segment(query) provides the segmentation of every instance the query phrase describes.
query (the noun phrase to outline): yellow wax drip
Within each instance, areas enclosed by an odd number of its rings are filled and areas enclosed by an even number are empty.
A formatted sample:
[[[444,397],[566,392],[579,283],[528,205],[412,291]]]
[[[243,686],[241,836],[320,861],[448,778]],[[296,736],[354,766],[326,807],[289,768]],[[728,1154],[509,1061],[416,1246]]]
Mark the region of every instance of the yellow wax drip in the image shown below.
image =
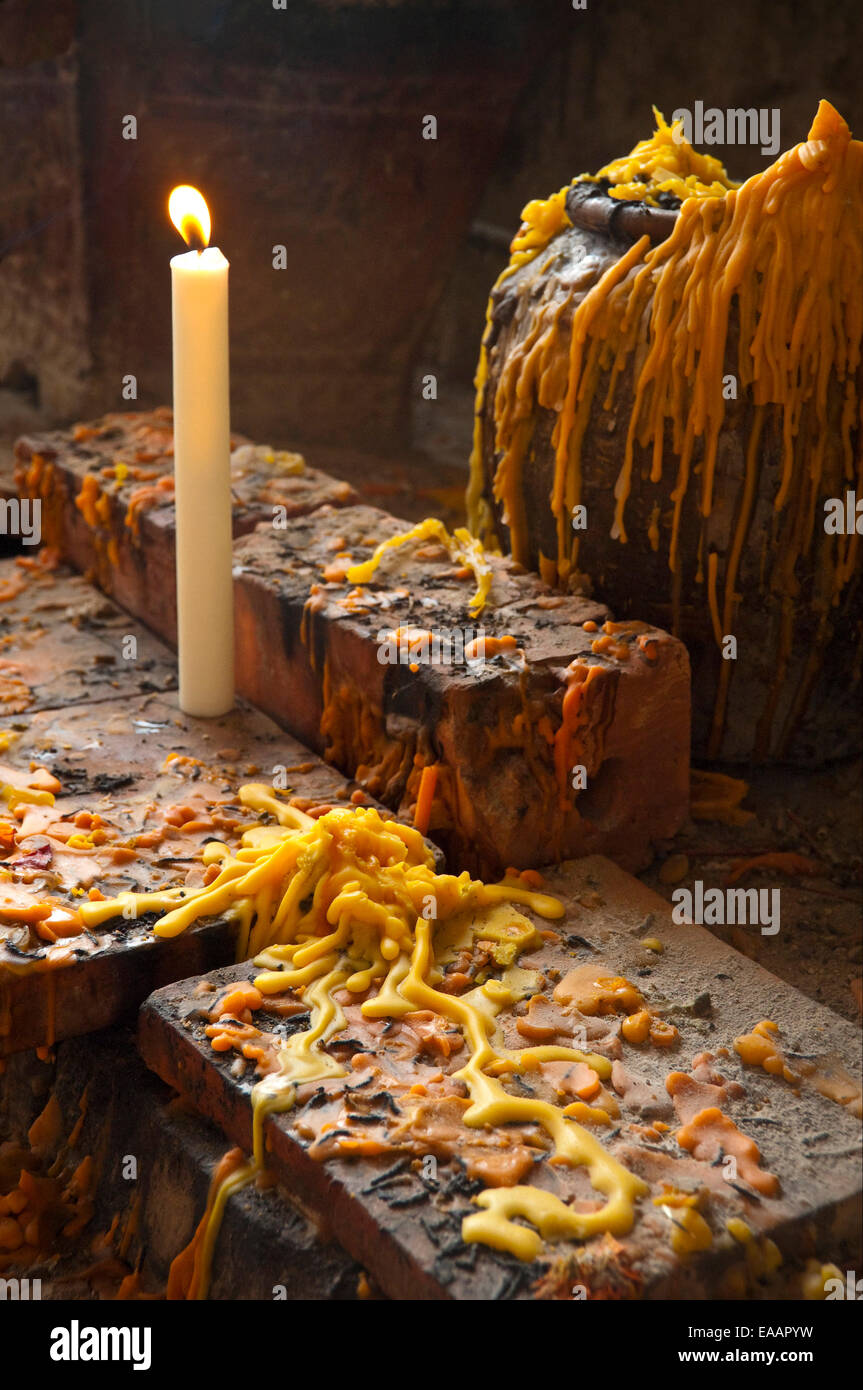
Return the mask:
[[[626,514],[638,449],[648,451],[650,483],[660,484],[671,453],[676,465],[667,549],[674,614],[679,606],[679,547],[683,504],[699,474],[700,554],[706,550],[704,528],[713,510],[719,442],[725,416],[723,379],[733,306],[739,326],[736,371],[738,390],[750,396],[752,409],[733,535],[723,556],[711,550],[704,599],[716,640],[734,632],[739,568],[757,496],[763,436],[768,420],[782,448],[774,501],[772,568],[764,577],[764,590],[778,596],[783,612],[771,683],[757,730],[756,755],[767,749],[794,638],[799,561],[817,551],[818,583],[807,601],[817,621],[807,663],[778,740],[778,753],[789,745],[832,633],[832,618],[858,563],[859,535],[825,535],[817,525],[818,499],[854,487],[863,494],[863,451],[853,441],[863,419],[858,388],[863,322],[863,149],[831,104],[822,100],[807,139],[739,187],[718,178],[684,196],[671,236],[655,247],[645,235],[611,266],[587,294],[538,311],[518,353],[511,354],[499,376],[494,405],[496,470],[492,490],[510,527],[512,554],[522,564],[530,563],[522,475],[530,454],[538,408],[554,411],[555,472],[550,504],[557,526],[556,580],[563,585],[576,564],[578,539],[570,527],[571,508],[580,501],[582,444],[599,384],[607,379],[603,409],[613,409],[620,377],[634,363],[632,404],[615,495],[613,539],[627,541]],[[490,310],[477,376],[477,417],[468,501],[470,527],[482,534],[490,519],[484,498],[482,421],[489,366],[486,345],[493,325]],[[651,147],[610,165],[619,197],[641,197],[638,170],[654,181],[664,167],[660,147],[668,143],[668,127],[659,129]],[[733,662],[721,665],[709,750],[715,756],[721,747]],[[513,274],[527,253],[519,253],[500,277]],[[649,541],[655,550],[659,534],[653,519]],[[571,329],[560,327],[571,305]],[[542,249],[534,235],[530,253]]]
[[[535,1258],[544,1238],[586,1238],[601,1231],[623,1233],[633,1225],[633,1201],[646,1190],[645,1183],[622,1167],[597,1139],[554,1104],[508,1093],[492,1071],[518,1072],[547,1060],[583,1062],[607,1080],[612,1064],[603,1056],[557,1045],[506,1050],[497,1029],[495,1014],[520,997],[513,985],[493,978],[466,996],[448,995],[435,988],[434,934],[460,913],[475,913],[476,931],[500,935],[491,914],[521,903],[546,920],[561,918],[564,910],[559,900],[510,880],[495,884],[436,872],[430,850],[416,829],[383,819],[374,808],[339,808],[314,819],[280,802],[265,785],[241,787],[240,802],[268,814],[276,821],[247,828],[237,851],[210,841],[204,859],[220,868],[214,882],[183,897],[179,889],[83,904],[84,924],[93,927],[124,910],[164,912],[154,929],[158,936],[175,936],[202,918],[229,913],[242,923],[241,951],[261,968],[253,983],[264,997],[293,989],[310,1008],[309,1028],[279,1042],[276,1068],[253,1087],[253,1161],[225,1178],[231,1192],[254,1178],[264,1168],[264,1119],[294,1106],[297,1084],[346,1075],[344,1067],[326,1051],[326,1044],[345,1027],[345,1014],[333,994],[342,988],[361,996],[377,986],[360,1008],[367,1018],[399,1017],[427,1008],[451,1020],[463,1032],[471,1057],[456,1076],[465,1082],[472,1102],[463,1119],[468,1126],[498,1126],[513,1122],[539,1124],[555,1144],[552,1162],[587,1168],[593,1186],[608,1199],[594,1212],[574,1212],[552,1195],[529,1187],[495,1188],[479,1195],[481,1210],[465,1219],[462,1237],[511,1251],[523,1260]],[[205,1296],[211,1257],[226,1194],[216,1191],[196,1262],[195,1296]],[[514,930],[506,932],[507,959],[540,942],[535,927],[513,909]],[[531,1223],[533,1231],[511,1219],[516,1215]]]

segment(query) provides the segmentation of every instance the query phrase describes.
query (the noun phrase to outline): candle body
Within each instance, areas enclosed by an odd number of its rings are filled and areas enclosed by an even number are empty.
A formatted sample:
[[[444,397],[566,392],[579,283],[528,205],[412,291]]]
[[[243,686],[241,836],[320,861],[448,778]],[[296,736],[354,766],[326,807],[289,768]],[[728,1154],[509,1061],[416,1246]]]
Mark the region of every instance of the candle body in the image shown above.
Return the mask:
[[[234,665],[228,325],[228,262],[217,247],[176,256],[172,262],[174,442],[176,518],[176,561],[180,708],[188,714],[211,717],[226,713],[234,704]]]

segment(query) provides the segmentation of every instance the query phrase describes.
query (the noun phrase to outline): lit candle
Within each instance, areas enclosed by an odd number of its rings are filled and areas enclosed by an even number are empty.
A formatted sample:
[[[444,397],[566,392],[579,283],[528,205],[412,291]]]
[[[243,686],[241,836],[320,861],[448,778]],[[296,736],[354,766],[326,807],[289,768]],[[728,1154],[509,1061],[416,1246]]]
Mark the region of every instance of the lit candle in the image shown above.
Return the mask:
[[[225,714],[234,704],[234,665],[228,327],[228,262],[218,248],[209,246],[210,215],[201,193],[186,184],[173,189],[168,203],[171,219],[192,250],[172,258],[174,456],[176,517],[176,561],[180,708],[188,714],[209,717]]]

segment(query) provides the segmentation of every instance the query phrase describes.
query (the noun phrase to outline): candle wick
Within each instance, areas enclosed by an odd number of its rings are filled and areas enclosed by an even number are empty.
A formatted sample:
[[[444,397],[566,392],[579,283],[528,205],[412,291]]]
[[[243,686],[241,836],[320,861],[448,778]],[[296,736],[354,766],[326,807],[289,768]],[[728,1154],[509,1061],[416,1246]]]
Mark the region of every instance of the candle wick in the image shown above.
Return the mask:
[[[195,222],[190,219],[183,227],[183,233],[189,247],[200,255],[205,248],[207,244],[202,234],[201,228]]]

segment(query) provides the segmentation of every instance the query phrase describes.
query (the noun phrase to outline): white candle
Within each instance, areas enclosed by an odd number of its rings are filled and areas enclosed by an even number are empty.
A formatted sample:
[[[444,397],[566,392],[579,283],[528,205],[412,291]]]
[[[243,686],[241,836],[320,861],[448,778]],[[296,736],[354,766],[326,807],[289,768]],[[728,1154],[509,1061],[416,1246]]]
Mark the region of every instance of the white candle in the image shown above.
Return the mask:
[[[234,664],[228,326],[228,262],[217,247],[209,247],[210,219],[204,200],[196,190],[183,185],[172,192],[169,207],[172,220],[189,244],[198,248],[172,258],[174,456],[176,516],[176,563],[180,708],[190,715],[211,717],[227,713],[234,704]]]

